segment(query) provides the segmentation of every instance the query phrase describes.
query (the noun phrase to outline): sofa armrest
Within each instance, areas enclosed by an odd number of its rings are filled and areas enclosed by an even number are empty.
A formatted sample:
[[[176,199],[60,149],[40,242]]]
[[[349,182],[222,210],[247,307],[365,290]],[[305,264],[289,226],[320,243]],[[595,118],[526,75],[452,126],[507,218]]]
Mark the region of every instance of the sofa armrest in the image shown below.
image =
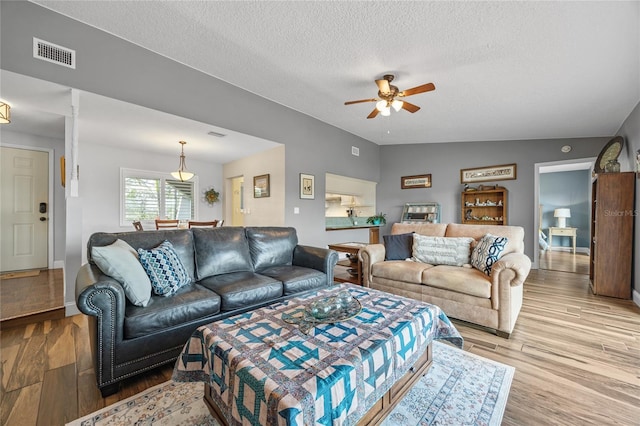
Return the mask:
[[[76,302],[79,310],[86,315],[97,317],[99,322],[100,333],[106,333],[121,341],[123,329],[126,301],[126,297],[122,285],[116,280],[109,276],[103,274],[97,266],[89,264],[85,264],[80,269],[76,278]]]
[[[386,252],[384,244],[369,244],[360,249],[358,255],[362,267],[363,285],[365,287],[370,287],[370,283],[372,279],[371,272],[371,268],[373,264],[384,261]]]
[[[327,283],[332,284],[334,280],[333,279],[334,269],[338,261],[338,256],[337,252],[333,250],[316,247],[301,245],[297,245],[294,250],[293,257],[293,265],[315,269],[327,274]]]
[[[495,282],[499,281],[500,276],[505,270],[509,270],[513,271],[514,275],[510,282],[510,286],[515,286],[522,285],[526,279],[531,269],[531,260],[525,255],[521,253],[509,253],[500,258],[492,267],[491,272],[492,280]]]

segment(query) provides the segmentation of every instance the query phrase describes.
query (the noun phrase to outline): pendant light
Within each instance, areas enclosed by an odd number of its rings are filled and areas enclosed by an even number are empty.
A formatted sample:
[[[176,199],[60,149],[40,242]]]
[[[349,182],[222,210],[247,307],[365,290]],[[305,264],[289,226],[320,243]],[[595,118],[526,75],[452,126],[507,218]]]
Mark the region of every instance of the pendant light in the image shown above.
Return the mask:
[[[181,152],[179,164],[179,169],[175,172],[170,173],[174,178],[183,182],[191,179],[195,175],[192,173],[187,171],[186,168],[184,150],[184,146],[187,142],[183,141],[179,141],[182,147]]]

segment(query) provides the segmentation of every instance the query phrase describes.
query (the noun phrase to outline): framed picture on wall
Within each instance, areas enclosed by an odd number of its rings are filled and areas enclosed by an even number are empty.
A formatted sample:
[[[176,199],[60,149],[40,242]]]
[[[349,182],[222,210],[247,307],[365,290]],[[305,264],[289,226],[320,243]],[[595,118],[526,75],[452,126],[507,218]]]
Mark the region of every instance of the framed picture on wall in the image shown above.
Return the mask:
[[[254,176],[253,180],[254,192],[254,198],[264,198],[270,196],[270,174],[263,174],[265,175]]]
[[[460,183],[469,183],[504,180],[512,180],[517,178],[516,171],[516,164],[507,164],[505,165],[501,165],[467,169],[460,169]]]
[[[300,199],[314,199],[315,197],[314,179],[314,175],[300,173]]]
[[[422,174],[424,175],[419,175],[405,176],[401,177],[401,189],[424,188],[431,188],[432,185],[431,174]]]

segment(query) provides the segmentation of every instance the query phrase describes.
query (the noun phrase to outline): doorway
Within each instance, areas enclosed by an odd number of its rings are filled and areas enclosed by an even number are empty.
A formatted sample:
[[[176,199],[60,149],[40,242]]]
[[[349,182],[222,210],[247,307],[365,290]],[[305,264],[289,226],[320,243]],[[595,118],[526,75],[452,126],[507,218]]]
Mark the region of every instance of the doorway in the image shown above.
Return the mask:
[[[244,176],[239,176],[231,179],[231,226],[244,226]]]
[[[0,272],[42,269],[49,268],[49,233],[50,205],[49,188],[50,152],[2,146],[1,151],[1,197],[0,226],[1,240]]]
[[[540,163],[535,165],[535,229],[539,230],[534,242],[534,268],[584,274],[589,274],[589,251],[591,203],[591,181],[594,159],[587,158],[558,162]]]

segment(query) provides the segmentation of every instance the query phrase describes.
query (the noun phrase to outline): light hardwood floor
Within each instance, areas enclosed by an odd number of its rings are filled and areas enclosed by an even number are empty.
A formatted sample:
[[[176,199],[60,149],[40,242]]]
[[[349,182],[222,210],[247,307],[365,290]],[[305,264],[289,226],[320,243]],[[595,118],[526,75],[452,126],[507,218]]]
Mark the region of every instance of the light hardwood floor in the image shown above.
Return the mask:
[[[64,317],[63,269],[46,270],[46,269],[3,274],[0,278],[0,320],[4,327],[10,320],[12,324],[20,323],[19,318],[35,314],[52,316],[60,313],[59,317]]]
[[[640,418],[640,309],[630,301],[594,296],[589,292],[587,276],[572,273],[538,270],[532,271],[525,285],[524,305],[511,339],[507,340],[467,324],[454,321],[465,340],[465,350],[515,367],[516,371],[502,424],[509,425],[637,425]],[[3,330],[0,342],[2,368],[0,372],[2,406],[1,425],[60,425],[169,379],[172,371],[171,365],[159,368],[143,376],[128,380],[117,394],[103,400],[96,387],[90,352],[86,317],[80,315],[58,320],[50,320]]]

